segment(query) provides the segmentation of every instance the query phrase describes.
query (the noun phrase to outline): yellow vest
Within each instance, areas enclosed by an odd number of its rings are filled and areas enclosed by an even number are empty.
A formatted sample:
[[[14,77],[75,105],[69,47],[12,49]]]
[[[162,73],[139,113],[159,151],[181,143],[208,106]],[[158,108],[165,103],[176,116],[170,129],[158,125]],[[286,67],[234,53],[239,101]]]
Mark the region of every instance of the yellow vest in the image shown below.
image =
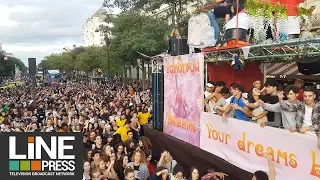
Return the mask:
[[[122,120],[119,118],[117,119],[116,120],[116,126],[121,127],[123,127],[125,125],[126,119]]]
[[[142,126],[143,125],[148,123],[148,119],[152,117],[151,116],[150,112],[145,113],[139,112],[137,117],[139,118],[139,122]]]
[[[116,132],[114,133],[116,134],[120,134],[122,142],[124,142],[129,139],[128,138],[127,132],[131,129],[129,128],[127,128],[123,126],[119,128],[118,128]]]

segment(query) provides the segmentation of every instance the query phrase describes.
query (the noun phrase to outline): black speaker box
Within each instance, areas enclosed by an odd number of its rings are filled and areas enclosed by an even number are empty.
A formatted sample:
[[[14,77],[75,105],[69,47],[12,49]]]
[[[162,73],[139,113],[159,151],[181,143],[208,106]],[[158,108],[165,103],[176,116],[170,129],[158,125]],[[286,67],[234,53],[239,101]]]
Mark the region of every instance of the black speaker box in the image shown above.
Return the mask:
[[[37,68],[36,67],[36,58],[28,58],[29,73],[29,75],[36,75]]]
[[[154,73],[152,74],[153,90],[153,117],[152,115],[153,121],[153,128],[158,130],[163,131],[164,110],[164,77],[163,73]]]
[[[300,73],[306,75],[311,75],[320,73],[320,58],[318,57],[306,57],[297,61],[297,65]]]
[[[169,52],[171,56],[176,56],[180,55],[189,54],[189,46],[187,44],[187,39],[178,39],[174,37],[171,37],[169,41]]]
[[[225,34],[226,40],[226,41],[235,40],[237,39],[237,32],[238,34],[238,40],[245,41],[246,41],[247,31],[248,30],[242,29],[239,28],[238,31],[238,33],[236,29],[230,29],[226,30]]]

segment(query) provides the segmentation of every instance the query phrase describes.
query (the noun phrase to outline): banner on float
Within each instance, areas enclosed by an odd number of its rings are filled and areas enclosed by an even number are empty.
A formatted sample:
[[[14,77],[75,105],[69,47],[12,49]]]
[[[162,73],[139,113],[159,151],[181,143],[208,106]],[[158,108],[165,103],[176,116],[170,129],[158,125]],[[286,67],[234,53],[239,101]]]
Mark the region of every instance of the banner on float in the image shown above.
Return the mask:
[[[203,54],[200,53],[196,54],[192,54],[177,56],[166,57],[164,60],[164,127],[163,129],[165,133],[198,147],[200,143],[200,134],[199,130],[200,124],[200,117],[203,106],[203,76],[204,58]]]
[[[230,118],[225,123],[221,118],[221,117],[211,113],[202,112],[201,117],[201,125],[200,148],[213,154],[223,159],[240,168],[250,172],[254,172],[258,170],[262,170],[268,173],[268,166],[267,161],[263,156],[263,152],[268,152],[272,157],[276,170],[276,180],[320,180],[320,152],[318,148],[318,143],[316,137],[295,133],[291,133],[285,130],[268,127],[262,128],[258,125],[254,123],[246,122]]]

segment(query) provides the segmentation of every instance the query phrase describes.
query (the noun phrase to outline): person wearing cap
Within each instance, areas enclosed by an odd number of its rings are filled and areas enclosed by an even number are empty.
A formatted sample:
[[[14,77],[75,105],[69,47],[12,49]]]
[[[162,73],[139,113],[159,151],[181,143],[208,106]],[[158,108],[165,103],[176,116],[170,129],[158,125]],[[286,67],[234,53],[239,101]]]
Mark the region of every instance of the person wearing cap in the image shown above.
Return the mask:
[[[214,86],[215,88],[214,92],[210,94],[210,95],[206,97],[205,102],[209,104],[210,110],[210,112],[212,112],[216,113],[215,110],[216,109],[214,104],[217,102],[223,97],[221,93],[220,92],[223,87],[225,87],[226,83],[223,81],[219,81],[217,82],[216,82]]]
[[[206,90],[204,94],[206,99],[206,97],[208,97],[212,92],[213,94],[214,88],[214,84],[213,86],[214,82],[208,82],[206,85]]]
[[[214,82],[208,82],[206,85],[206,91],[204,93],[205,98],[206,98],[211,95],[214,91]],[[208,113],[209,112],[213,109],[212,103],[211,105],[211,102],[209,102],[205,101],[205,109]]]
[[[122,142],[126,142],[124,141],[128,140],[128,136],[127,133],[130,129],[130,122],[126,121],[124,126],[118,128],[116,132],[113,134],[119,134],[121,137]]]

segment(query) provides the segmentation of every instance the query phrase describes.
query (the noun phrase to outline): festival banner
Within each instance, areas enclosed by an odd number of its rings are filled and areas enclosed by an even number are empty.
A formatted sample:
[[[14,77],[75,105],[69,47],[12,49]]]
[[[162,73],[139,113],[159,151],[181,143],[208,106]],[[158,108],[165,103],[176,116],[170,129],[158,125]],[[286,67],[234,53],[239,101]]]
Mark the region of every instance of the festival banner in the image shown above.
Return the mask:
[[[198,147],[200,143],[200,134],[199,130],[200,124],[200,117],[203,105],[203,76],[204,58],[203,54],[200,53],[196,54],[191,54],[179,56],[173,56],[164,58],[164,127],[163,129],[165,133]]]
[[[263,157],[263,153],[267,152],[271,155],[276,171],[276,180],[320,180],[320,152],[318,148],[318,142],[317,137],[296,133],[292,133],[286,130],[269,127],[261,128],[258,124],[242,121],[231,118],[224,122],[221,117],[212,113],[202,112],[201,119],[200,148],[213,154],[223,159],[240,168],[253,173],[258,170],[262,170],[268,173],[268,167],[267,160]]]

